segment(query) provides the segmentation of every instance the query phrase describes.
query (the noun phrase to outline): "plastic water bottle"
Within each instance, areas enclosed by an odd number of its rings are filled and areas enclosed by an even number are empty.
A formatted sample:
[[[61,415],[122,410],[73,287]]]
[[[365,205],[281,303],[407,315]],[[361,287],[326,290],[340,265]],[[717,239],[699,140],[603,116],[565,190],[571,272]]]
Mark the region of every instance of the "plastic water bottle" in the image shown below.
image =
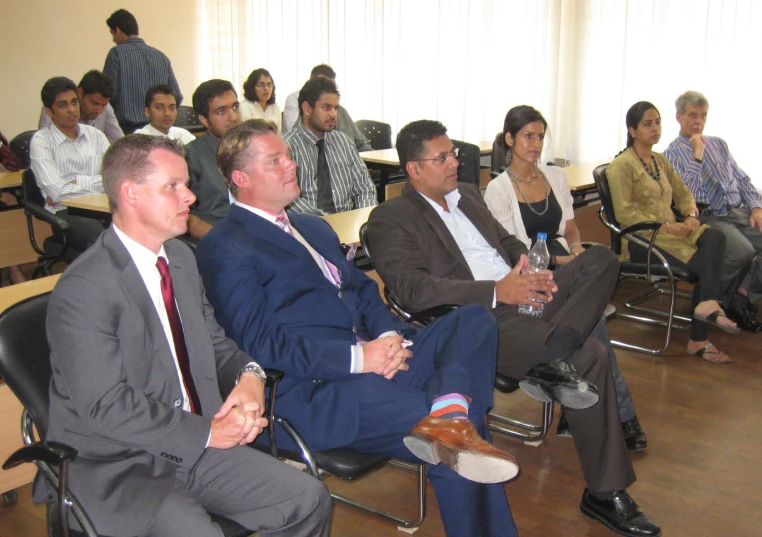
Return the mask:
[[[546,243],[547,237],[546,233],[538,233],[536,242],[528,254],[528,266],[524,273],[528,274],[535,273],[541,273],[547,270],[550,259]],[[536,317],[541,317],[543,312],[544,306],[544,302],[535,301],[535,305],[530,305],[518,304],[518,312]]]

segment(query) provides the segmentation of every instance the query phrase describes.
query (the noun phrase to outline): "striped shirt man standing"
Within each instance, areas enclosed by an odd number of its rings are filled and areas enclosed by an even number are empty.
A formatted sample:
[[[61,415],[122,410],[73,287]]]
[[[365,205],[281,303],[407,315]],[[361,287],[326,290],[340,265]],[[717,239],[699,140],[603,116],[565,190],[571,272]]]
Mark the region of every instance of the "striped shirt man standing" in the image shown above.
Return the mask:
[[[138,25],[134,16],[126,10],[120,9],[112,14],[107,21],[115,46],[108,52],[103,72],[112,77],[116,85],[116,94],[111,102],[120,125],[126,135],[148,124],[144,112],[144,100],[148,89],[157,84],[167,84],[172,87],[178,97],[177,105],[181,103],[183,97],[168,58],[160,51],[145,44],[144,40],[138,37]]]
[[[709,108],[708,100],[700,92],[688,91],[676,100],[677,119],[681,127],[679,136],[670,143],[664,154],[683,180],[698,202],[708,203],[709,207],[701,215],[700,221],[722,231],[726,238],[726,252],[723,278],[721,282],[722,302],[728,316],[743,329],[755,333],[762,332],[762,325],[756,319],[757,307],[753,304],[762,298],[762,262],[759,257],[762,250],[762,199],[748,176],[737,164],[724,139],[702,135]]]
[[[359,155],[353,141],[343,133],[335,130],[340,97],[334,81],[323,77],[317,77],[309,80],[300,91],[299,100],[301,115],[294,128],[283,137],[290,149],[291,157],[297,165],[297,179],[302,194],[290,204],[289,209],[296,212],[322,215],[362,208],[376,205],[376,190],[365,165]]]

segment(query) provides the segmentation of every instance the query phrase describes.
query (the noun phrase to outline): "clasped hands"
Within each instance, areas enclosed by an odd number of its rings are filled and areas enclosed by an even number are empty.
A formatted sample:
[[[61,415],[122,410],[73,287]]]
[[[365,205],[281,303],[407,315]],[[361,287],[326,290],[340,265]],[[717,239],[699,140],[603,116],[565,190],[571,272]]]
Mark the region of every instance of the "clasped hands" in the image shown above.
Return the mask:
[[[363,373],[374,373],[390,380],[401,370],[406,371],[410,368],[406,360],[412,357],[412,352],[404,347],[404,337],[398,335],[394,335],[376,339],[363,345],[363,354],[364,358]]]
[[[553,295],[558,289],[553,279],[553,273],[547,270],[540,273],[527,273],[529,261],[526,255],[522,255],[519,261],[513,268],[510,273],[500,280],[495,282],[495,290],[497,303],[513,304],[536,305],[536,302],[547,303],[553,300]]]
[[[268,424],[268,420],[263,415],[265,410],[264,397],[264,384],[260,378],[255,375],[242,374],[238,383],[227,398],[220,409],[212,418],[211,433],[208,447],[223,449],[228,449],[238,445],[243,445],[253,442]]]

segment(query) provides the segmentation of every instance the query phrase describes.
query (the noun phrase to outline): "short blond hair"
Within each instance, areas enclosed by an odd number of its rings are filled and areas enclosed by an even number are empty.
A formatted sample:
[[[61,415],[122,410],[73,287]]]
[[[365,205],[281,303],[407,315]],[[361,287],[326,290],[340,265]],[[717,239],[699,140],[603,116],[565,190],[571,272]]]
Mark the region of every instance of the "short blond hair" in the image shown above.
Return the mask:
[[[232,195],[236,197],[239,188],[232,180],[233,171],[241,171],[248,168],[254,155],[250,148],[251,140],[256,137],[266,136],[272,133],[277,134],[277,128],[274,123],[263,119],[251,119],[229,130],[225,135],[221,142],[217,152],[217,164],[219,169],[224,177],[226,184]]]

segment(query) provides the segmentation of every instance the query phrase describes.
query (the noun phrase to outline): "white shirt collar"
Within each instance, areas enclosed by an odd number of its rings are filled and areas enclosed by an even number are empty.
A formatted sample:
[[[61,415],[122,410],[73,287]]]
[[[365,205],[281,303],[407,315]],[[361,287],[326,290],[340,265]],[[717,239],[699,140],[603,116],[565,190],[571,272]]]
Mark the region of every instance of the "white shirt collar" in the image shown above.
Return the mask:
[[[444,199],[448,207],[448,212],[453,212],[458,206],[459,201],[461,196],[457,188],[449,193],[445,195]],[[419,191],[419,194],[441,215],[444,211],[440,204],[432,200],[425,195]]]
[[[161,247],[158,255],[129,237],[114,224],[112,223],[115,232],[124,245],[133,260],[137,266],[142,275],[146,269],[152,269],[158,271],[156,268],[156,263],[159,256],[163,256],[167,260],[167,255],[163,244]]]

